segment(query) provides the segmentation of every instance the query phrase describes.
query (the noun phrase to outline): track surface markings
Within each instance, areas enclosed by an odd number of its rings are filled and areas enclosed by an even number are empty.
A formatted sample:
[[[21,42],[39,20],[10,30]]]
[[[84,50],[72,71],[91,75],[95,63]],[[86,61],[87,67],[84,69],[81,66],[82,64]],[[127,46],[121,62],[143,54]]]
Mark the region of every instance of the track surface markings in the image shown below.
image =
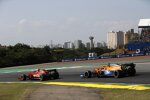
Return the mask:
[[[38,84],[53,85],[64,86],[79,87],[93,88],[97,88],[101,89],[99,88],[110,89],[121,89],[136,90],[150,90],[150,84],[129,84],[121,83],[123,84],[113,83],[87,83],[81,82],[83,83],[79,82],[0,82],[0,84],[15,84],[13,83],[18,84],[28,84],[26,83]]]
[[[150,86],[138,85],[125,85],[121,84],[123,85],[115,84],[102,84],[88,83],[80,83],[66,82],[47,82],[42,84],[53,85],[68,86],[77,86],[82,87],[95,88],[99,88],[114,89],[122,89],[137,90],[150,90]]]
[[[0,73],[11,73],[20,72],[24,72],[35,71],[39,68],[27,68],[21,69],[17,68],[19,69],[0,69]],[[73,69],[78,68],[85,67],[87,66],[72,66],[70,67],[58,67],[44,68],[40,68],[43,69],[49,70],[52,69]]]

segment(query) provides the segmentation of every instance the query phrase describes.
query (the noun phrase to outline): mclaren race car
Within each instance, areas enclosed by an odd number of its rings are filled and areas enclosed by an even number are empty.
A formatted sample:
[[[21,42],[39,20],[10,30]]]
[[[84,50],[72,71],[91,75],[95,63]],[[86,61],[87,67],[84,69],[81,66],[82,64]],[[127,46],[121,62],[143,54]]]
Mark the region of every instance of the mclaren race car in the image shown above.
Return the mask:
[[[93,71],[91,71],[89,70],[84,73],[85,74],[80,75],[81,78],[85,78],[98,77],[98,78],[103,77],[112,77],[117,78],[127,76],[134,76],[136,73],[135,64],[133,63],[127,63],[125,64],[108,64],[107,66],[103,66],[98,68]]]
[[[31,80],[38,79],[42,81],[47,80],[54,79],[58,79],[59,78],[59,74],[57,70],[56,69],[48,70],[42,69],[44,70],[39,69],[36,71],[30,72],[26,75],[27,74],[24,74],[18,77],[19,80],[24,81],[28,79]]]

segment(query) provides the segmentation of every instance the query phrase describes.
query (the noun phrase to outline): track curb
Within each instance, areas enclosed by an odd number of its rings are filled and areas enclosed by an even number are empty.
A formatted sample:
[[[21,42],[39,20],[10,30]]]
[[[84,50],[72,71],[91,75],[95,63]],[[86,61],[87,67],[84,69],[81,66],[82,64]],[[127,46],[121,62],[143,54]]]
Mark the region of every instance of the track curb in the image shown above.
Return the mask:
[[[38,84],[51,85],[64,86],[79,87],[95,88],[102,89],[121,89],[136,90],[140,91],[145,90],[150,90],[150,84],[131,84],[119,83],[121,84],[115,83],[86,83],[82,82],[84,83],[78,82],[0,82],[0,84],[25,84],[29,83]]]
[[[76,83],[70,82],[46,82],[41,84],[53,85],[66,86],[81,87],[95,88],[99,88],[112,89],[121,89],[136,90],[150,90],[150,85],[145,86],[147,85],[127,85],[123,84],[125,85],[121,84],[103,84],[89,83],[82,83],[74,82]]]

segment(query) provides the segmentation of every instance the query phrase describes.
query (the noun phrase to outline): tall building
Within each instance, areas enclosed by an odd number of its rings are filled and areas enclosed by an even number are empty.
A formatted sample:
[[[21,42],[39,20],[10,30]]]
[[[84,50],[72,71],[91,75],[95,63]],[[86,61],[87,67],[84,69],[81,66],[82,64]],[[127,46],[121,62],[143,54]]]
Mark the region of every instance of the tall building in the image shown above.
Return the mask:
[[[120,31],[115,33],[117,33],[117,37],[116,35],[117,39],[117,44],[116,42],[117,47],[123,46],[124,44],[124,32]]]
[[[95,47],[99,48],[103,47],[102,43],[98,42],[96,44],[95,42]]]
[[[94,48],[94,42],[93,41],[94,37],[92,36],[89,37],[90,41],[90,49]]]
[[[90,49],[90,42],[87,42],[86,44],[86,48],[89,49]]]
[[[135,42],[139,41],[139,37],[140,38],[138,33],[134,33],[134,29],[132,29],[130,30],[125,33],[124,40],[124,44],[134,43]]]
[[[71,42],[65,42],[63,46],[63,48],[68,49],[73,49],[74,47],[73,43]]]
[[[82,47],[83,45],[82,40],[75,40],[74,45],[75,49],[83,48]]]
[[[116,49],[116,48],[124,45],[124,32],[121,31],[117,32],[111,31],[113,32],[108,32],[107,35],[107,45],[109,49]]]
[[[63,48],[63,45],[61,44],[57,44],[53,47],[58,48]]]
[[[111,49],[114,48],[112,49],[116,48],[116,33],[113,31],[109,32],[107,34],[107,45],[109,49]]]

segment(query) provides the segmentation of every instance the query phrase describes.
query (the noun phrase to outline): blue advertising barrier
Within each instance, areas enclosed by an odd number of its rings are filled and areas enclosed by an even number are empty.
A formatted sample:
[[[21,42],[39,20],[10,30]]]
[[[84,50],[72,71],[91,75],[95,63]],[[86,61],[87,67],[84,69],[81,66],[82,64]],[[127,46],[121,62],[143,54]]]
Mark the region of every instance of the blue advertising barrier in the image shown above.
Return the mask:
[[[139,56],[149,56],[150,55],[150,51],[148,52],[135,53],[131,54],[121,55],[122,54],[118,55],[106,56],[90,57],[79,58],[71,59],[63,59],[62,62],[67,62],[78,61],[91,60],[103,59],[116,58],[130,57]]]

